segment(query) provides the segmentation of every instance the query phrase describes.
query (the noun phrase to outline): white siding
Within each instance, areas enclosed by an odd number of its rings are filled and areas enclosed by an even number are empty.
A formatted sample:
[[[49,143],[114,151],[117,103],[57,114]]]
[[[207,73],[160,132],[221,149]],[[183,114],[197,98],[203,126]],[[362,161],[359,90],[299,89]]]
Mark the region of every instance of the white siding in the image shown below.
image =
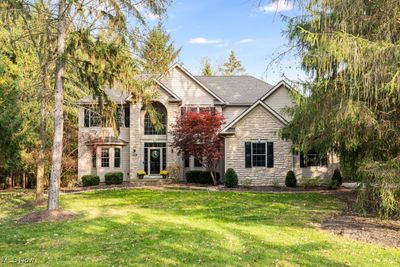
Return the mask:
[[[223,114],[225,118],[226,122],[225,125],[229,124],[231,122],[241,114],[249,107],[247,106],[229,106],[224,108],[223,109]]]
[[[276,111],[280,113],[284,118],[288,120],[290,119],[288,115],[283,112],[285,107],[292,107],[296,104],[295,103],[289,94],[289,89],[285,86],[283,85],[280,87],[274,92],[265,99],[264,102]]]
[[[166,76],[162,78],[162,83],[165,85],[177,95],[182,99],[182,105],[193,104],[214,104],[214,97],[193,80],[187,75],[177,68],[173,68]]]

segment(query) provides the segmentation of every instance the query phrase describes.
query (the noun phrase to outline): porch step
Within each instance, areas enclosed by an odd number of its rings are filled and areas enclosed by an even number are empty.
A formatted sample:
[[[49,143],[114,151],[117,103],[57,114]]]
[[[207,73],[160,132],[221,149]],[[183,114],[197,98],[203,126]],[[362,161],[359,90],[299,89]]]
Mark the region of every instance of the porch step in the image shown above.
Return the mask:
[[[135,185],[138,186],[161,186],[168,183],[167,179],[157,178],[146,178],[142,179],[132,179],[131,178],[130,183]]]

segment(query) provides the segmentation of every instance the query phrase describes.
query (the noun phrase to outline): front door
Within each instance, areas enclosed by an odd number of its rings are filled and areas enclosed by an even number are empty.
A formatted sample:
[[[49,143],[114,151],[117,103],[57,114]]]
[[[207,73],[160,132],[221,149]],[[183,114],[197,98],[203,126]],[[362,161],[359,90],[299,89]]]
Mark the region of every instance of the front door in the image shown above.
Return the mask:
[[[149,163],[150,175],[159,175],[161,170],[161,149],[159,148],[150,148],[149,151]]]

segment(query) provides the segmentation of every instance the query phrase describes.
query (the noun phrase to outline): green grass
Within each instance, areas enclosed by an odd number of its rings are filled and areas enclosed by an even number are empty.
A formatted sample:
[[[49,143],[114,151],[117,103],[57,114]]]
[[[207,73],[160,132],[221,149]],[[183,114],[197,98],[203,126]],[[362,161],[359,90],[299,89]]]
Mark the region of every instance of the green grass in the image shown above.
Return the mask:
[[[35,265],[50,266],[125,266],[131,265],[154,266],[184,266],[188,265],[221,266],[394,266],[400,265],[400,250],[355,241],[317,229],[313,224],[340,210],[342,203],[328,197],[315,193],[276,193],[266,194],[229,192],[173,191],[159,191],[131,189],[102,191],[61,196],[61,208],[80,213],[80,218],[72,221],[49,223],[17,225],[13,220],[32,210],[16,208],[34,196],[30,194],[14,193],[0,193],[0,257],[17,258],[35,258]]]

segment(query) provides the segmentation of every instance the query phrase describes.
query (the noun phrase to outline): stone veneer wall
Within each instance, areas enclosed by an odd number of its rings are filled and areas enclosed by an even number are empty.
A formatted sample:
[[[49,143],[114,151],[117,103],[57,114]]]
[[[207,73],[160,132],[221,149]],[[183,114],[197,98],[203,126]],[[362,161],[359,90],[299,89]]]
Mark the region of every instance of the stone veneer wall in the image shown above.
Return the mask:
[[[166,143],[167,147],[167,166],[181,163],[175,149],[170,148],[172,137],[168,132],[170,129],[170,124],[175,122],[177,116],[180,110],[178,103],[169,103],[169,97],[165,94],[160,94],[157,100],[164,105],[167,110],[167,135],[144,135],[144,118],[145,112],[142,108],[142,104],[133,105],[131,109],[130,138],[130,142],[129,146],[130,152],[130,179],[136,179],[136,171],[144,169],[143,158],[144,160],[144,143],[150,143],[159,142]]]
[[[226,137],[226,158],[225,162],[226,168],[233,168],[237,173],[239,177],[239,184],[243,184],[255,186],[269,185],[273,184],[275,180],[284,183],[286,172],[292,169],[293,160],[291,150],[291,142],[282,140],[279,136],[278,131],[284,126],[275,117],[262,107],[258,106],[245,117],[235,125],[235,135]],[[274,142],[274,168],[260,167],[245,168],[245,142],[254,141],[258,140]]]

